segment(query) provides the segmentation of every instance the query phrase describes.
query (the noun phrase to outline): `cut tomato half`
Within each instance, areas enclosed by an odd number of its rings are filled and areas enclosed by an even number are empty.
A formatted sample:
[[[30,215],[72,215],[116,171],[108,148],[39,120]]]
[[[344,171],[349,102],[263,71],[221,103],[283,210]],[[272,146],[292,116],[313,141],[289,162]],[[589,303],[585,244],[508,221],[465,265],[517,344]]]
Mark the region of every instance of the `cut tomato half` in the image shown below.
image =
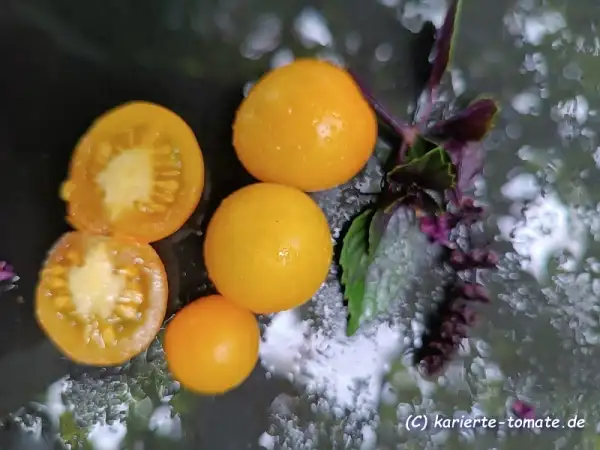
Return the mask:
[[[204,187],[204,163],[200,147],[193,132],[183,119],[170,110],[158,105],[142,102],[132,102],[109,111],[96,120],[77,145],[71,160],[68,178],[61,187],[61,196],[67,203],[67,219],[74,228],[99,234],[108,234],[132,237],[142,242],[153,242],[168,236],[178,230],[196,209]]]
[[[122,364],[148,347],[157,334],[164,320],[167,306],[168,290],[165,269],[159,257],[151,246],[126,238],[117,238],[70,231],[62,236],[51,250],[41,271],[36,294],[35,307],[36,318],[44,331],[59,349],[72,360],[81,364],[105,366]]]

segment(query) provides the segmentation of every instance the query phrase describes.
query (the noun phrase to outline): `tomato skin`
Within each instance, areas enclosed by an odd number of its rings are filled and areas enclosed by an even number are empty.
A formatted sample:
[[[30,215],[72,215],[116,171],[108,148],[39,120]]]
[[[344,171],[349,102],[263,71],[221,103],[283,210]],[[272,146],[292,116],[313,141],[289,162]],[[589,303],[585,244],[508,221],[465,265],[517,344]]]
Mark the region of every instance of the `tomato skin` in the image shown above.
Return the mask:
[[[116,238],[75,231],[63,234],[51,248],[40,272],[35,299],[35,316],[40,327],[57,348],[68,358],[77,363],[94,366],[109,366],[122,364],[146,349],[153,341],[161,327],[166,313],[168,294],[168,286],[165,268],[156,252],[149,245],[138,242],[130,238]],[[64,285],[69,273],[74,269],[85,265],[85,249],[92,242],[107,243],[116,254],[116,260],[139,271],[144,297],[139,309],[141,318],[129,324],[119,336],[114,345],[99,345],[92,341],[87,342],[82,332],[87,320],[80,317],[76,320],[68,313],[58,310],[56,303],[62,294],[70,295],[66,287],[54,289],[57,284]]]
[[[186,388],[201,395],[217,395],[233,390],[245,381],[250,375],[258,361],[260,334],[258,322],[252,313],[219,295],[211,295],[192,302],[179,311],[167,325],[164,338],[164,350],[169,369],[177,380]]]
[[[333,247],[330,229],[326,217],[318,205],[307,194],[296,188],[272,183],[255,183],[238,190],[223,200],[211,218],[206,231],[203,250],[204,260],[208,275],[218,291],[225,297],[258,314],[274,313],[298,307],[313,297],[327,277],[333,256]]]
[[[308,192],[314,192],[332,188],[349,181],[364,167],[374,151],[378,133],[376,115],[364,97],[360,89],[347,71],[330,63],[316,59],[302,58],[268,72],[257,81],[236,112],[233,128],[233,144],[238,158],[247,171],[260,181],[289,185]]]
[[[61,196],[67,204],[67,220],[74,229],[96,233],[134,238],[139,241],[148,243],[157,241],[171,235],[183,226],[197,208],[204,188],[205,168],[201,149],[191,128],[177,114],[162,106],[146,102],[130,102],[110,110],[98,117],[78,142],[72,157],[67,178],[61,187]],[[96,179],[98,172],[97,162],[106,143],[113,144],[113,148],[145,147],[153,148],[159,145],[171,148],[178,159],[177,165],[171,168],[180,172],[174,180],[179,184],[174,200],[166,205],[161,205],[161,212],[131,209],[116,219],[111,219],[103,202],[103,196]],[[131,134],[136,142],[126,142]],[[154,138],[158,142],[150,142]]]

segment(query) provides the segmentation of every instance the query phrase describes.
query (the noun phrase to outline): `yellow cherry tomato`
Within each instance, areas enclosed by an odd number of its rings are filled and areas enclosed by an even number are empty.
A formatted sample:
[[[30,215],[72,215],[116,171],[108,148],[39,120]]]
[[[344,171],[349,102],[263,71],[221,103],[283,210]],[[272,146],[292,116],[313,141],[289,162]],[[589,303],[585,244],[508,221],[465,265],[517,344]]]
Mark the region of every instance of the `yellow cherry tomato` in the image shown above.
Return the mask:
[[[158,332],[164,320],[167,304],[168,290],[165,269],[156,252],[148,245],[124,238],[117,238],[70,231],[62,236],[51,250],[40,273],[35,302],[35,313],[40,326],[59,349],[72,360],[81,364],[105,366],[122,364],[149,346]]]
[[[308,301],[317,291],[326,278],[332,259],[332,240],[327,220],[321,209],[308,195],[296,188],[270,183],[257,183],[238,190],[224,200],[210,220],[205,237],[204,256],[208,274],[219,292],[229,299],[257,313],[270,313],[294,308]]]
[[[250,375],[258,360],[260,333],[258,322],[251,312],[217,294],[196,300],[181,309],[168,324],[165,332],[164,343],[165,356],[170,370],[175,378],[186,388],[200,394],[211,395],[222,394],[237,387]]]
[[[305,191],[317,191],[332,188],[348,181],[363,168],[373,151],[377,137],[377,123],[375,114],[363,96],[353,79],[345,70],[327,62],[313,59],[300,59],[288,65],[276,69],[263,76],[251,90],[237,111],[233,128],[233,142],[238,158],[247,170],[260,181],[280,183],[296,187]]]

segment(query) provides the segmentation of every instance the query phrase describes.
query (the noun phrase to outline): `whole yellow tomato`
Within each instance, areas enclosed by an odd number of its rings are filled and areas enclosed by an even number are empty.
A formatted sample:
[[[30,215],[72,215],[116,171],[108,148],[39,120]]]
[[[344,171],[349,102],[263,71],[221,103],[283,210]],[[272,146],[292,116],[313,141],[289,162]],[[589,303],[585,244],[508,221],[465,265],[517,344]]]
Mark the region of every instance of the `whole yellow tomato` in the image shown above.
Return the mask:
[[[328,189],[348,181],[364,167],[373,151],[377,137],[377,125],[376,116],[352,78],[345,70],[327,62],[313,59],[302,59],[276,69],[263,76],[252,89],[237,111],[233,128],[233,143],[239,160],[254,177],[261,181],[279,183],[296,187],[305,191],[316,191]]]
[[[223,201],[209,222],[205,238],[204,257],[208,274],[219,292],[229,299],[257,313],[268,313],[291,309],[308,301],[317,291],[325,279],[332,259],[332,240],[327,220],[320,208],[308,195],[296,188],[270,183],[257,183],[238,190]]]

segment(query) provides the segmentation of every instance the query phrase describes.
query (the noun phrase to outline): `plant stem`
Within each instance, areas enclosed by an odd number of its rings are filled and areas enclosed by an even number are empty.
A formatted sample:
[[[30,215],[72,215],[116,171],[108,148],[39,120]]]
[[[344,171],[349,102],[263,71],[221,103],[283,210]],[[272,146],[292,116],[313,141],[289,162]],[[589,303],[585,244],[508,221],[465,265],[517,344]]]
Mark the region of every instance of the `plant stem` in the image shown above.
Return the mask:
[[[405,140],[403,140],[397,156],[397,164],[401,164],[404,162],[409,146],[408,142]]]
[[[366,98],[368,102],[375,111],[378,116],[392,128],[392,130],[405,140],[412,144],[416,133],[412,126],[408,123],[396,119],[381,103],[377,101],[371,90],[367,87],[353,71],[349,70],[350,74]]]

